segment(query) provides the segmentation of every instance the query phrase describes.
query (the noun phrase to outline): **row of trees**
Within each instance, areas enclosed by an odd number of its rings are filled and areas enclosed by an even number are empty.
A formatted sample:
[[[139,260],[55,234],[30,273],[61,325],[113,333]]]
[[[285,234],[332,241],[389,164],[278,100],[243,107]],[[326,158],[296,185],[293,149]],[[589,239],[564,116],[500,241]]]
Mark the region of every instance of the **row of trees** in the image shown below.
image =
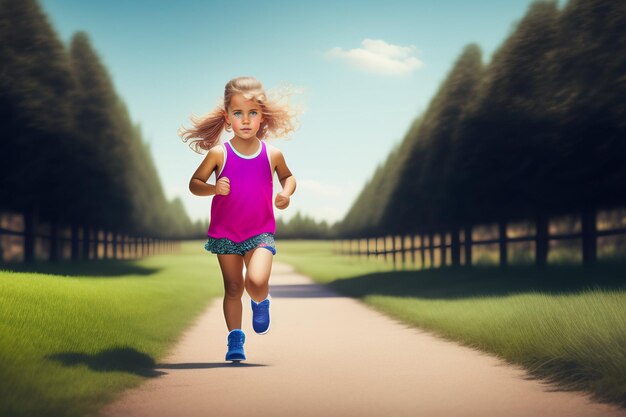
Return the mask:
[[[0,7],[0,121],[3,133],[0,143],[0,210],[23,211],[28,217],[37,212],[39,220],[56,224],[88,225],[135,235],[159,238],[173,238],[193,235],[201,225],[191,222],[180,199],[167,200],[147,144],[143,140],[140,126],[131,120],[127,107],[115,90],[111,77],[85,32],[76,32],[66,49],[35,0],[1,0]]]
[[[414,120],[403,140],[377,169],[337,228],[341,237],[357,237],[454,228],[467,224],[520,219],[623,205],[626,199],[623,186],[626,182],[626,105],[626,2],[609,0],[570,0],[560,11],[556,0],[532,2],[525,16],[513,28],[488,65],[482,63],[480,47],[470,43],[458,58],[424,113]]]
[[[280,239],[332,239],[336,237],[336,232],[329,223],[325,221],[317,222],[314,218],[302,214],[298,211],[288,222],[285,222],[281,219],[277,219],[276,224],[276,237]]]

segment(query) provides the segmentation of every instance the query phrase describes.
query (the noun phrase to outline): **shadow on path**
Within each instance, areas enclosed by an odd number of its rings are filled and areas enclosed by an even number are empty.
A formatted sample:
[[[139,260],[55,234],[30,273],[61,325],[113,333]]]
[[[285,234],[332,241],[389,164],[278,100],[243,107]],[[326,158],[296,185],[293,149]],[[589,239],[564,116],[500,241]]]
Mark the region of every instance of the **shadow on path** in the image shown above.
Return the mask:
[[[92,370],[101,372],[120,371],[131,373],[146,377],[158,377],[168,373],[156,370],[159,369],[204,369],[219,368],[242,367],[251,367],[268,366],[264,364],[228,362],[204,363],[156,363],[151,356],[140,352],[133,348],[127,347],[121,347],[104,350],[96,354],[90,354],[75,352],[67,352],[48,355],[47,358],[61,362],[64,366],[75,366],[83,364],[87,366]]]
[[[162,364],[157,364],[156,367],[158,369],[202,369],[219,368],[242,367],[251,367],[268,366],[264,364],[258,364],[246,362],[214,362],[212,363],[184,363]]]
[[[323,286],[324,285],[314,284],[270,284],[270,291],[271,297],[282,298],[323,298],[342,297],[343,295],[337,293]]]

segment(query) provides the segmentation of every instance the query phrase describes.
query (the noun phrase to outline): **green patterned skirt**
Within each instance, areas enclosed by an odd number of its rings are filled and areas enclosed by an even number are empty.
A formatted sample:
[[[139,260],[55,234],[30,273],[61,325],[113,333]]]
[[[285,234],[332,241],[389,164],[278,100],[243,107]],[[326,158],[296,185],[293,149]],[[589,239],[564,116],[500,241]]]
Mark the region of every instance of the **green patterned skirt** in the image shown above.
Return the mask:
[[[274,256],[276,253],[274,235],[271,233],[262,233],[240,242],[235,242],[226,238],[218,238],[208,237],[208,239],[204,246],[207,251],[217,254],[238,254],[243,256],[248,251],[258,247],[263,247],[269,250]]]

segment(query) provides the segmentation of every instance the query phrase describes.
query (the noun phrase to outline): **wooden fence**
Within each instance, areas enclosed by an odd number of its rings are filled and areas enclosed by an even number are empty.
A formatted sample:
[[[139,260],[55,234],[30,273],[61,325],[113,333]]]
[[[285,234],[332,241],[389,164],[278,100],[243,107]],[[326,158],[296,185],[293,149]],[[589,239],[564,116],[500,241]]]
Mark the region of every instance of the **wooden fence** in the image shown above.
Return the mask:
[[[19,213],[0,213],[0,263],[43,261],[55,262],[61,260],[134,259],[157,254],[174,252],[180,250],[180,242],[173,240],[165,240],[148,237],[134,236],[96,227],[73,225],[69,226],[41,223],[29,221],[29,217]]]
[[[561,241],[571,249],[578,250],[583,266],[597,263],[599,246],[603,251],[603,255],[617,257],[626,255],[626,210],[622,209],[600,211],[596,210],[583,211],[577,215],[563,216],[551,219],[546,216],[538,216],[532,221],[510,223],[503,221],[485,225],[470,225],[438,231],[426,231],[398,236],[391,235],[344,240],[337,240],[334,253],[347,255],[384,257],[385,261],[393,260],[393,269],[397,269],[397,263],[401,261],[402,269],[406,268],[409,258],[414,267],[418,261],[422,268],[440,266],[472,266],[474,251],[487,247],[498,254],[498,262],[501,267],[506,267],[510,262],[510,248],[515,245],[522,245],[521,250],[527,253],[520,255],[518,246],[515,261],[531,259],[538,267],[548,264],[550,251],[557,249]]]

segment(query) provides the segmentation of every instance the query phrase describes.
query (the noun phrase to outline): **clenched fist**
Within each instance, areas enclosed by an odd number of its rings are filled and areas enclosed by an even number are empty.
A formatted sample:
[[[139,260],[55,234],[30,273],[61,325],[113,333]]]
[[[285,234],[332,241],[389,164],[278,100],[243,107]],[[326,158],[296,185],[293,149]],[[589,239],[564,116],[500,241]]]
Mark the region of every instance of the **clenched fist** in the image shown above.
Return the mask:
[[[275,200],[275,206],[279,209],[283,210],[284,209],[289,205],[290,201],[290,197],[281,193],[278,193]]]
[[[228,195],[230,192],[230,181],[228,177],[222,177],[216,181],[216,195]]]

